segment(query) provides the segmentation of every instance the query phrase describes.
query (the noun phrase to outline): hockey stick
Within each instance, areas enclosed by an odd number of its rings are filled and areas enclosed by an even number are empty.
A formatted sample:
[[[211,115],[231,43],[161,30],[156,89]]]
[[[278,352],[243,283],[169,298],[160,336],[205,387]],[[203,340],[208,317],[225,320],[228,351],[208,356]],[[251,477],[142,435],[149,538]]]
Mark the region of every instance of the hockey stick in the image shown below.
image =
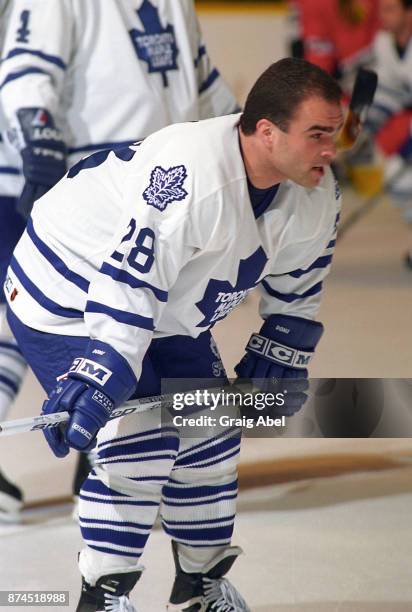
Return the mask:
[[[359,68],[354,85],[347,115],[342,129],[338,137],[337,146],[338,150],[344,151],[352,148],[356,142],[360,133],[368,111],[373,102],[377,86],[378,80],[377,74],[371,70]]]
[[[4,436],[56,427],[68,421],[71,415],[68,412],[64,411],[47,415],[43,415],[10,421],[0,422],[0,437]],[[174,394],[162,395],[128,401],[111,413],[110,420],[134,413],[141,413],[161,407],[168,407],[172,405]]]
[[[10,421],[0,422],[0,437],[5,436],[57,427],[62,423],[66,423],[69,419],[71,415],[66,411],[43,415]],[[134,413],[140,413],[153,410],[162,407],[167,409],[173,407],[176,394],[172,393],[133,400],[126,402],[118,408],[112,411],[109,421],[110,420],[121,417]],[[202,394],[211,393],[215,394],[222,391],[225,387],[215,388],[209,389],[204,389],[188,391],[179,398],[179,402],[184,401],[187,395],[192,397],[198,392]],[[226,387],[227,390],[233,392],[241,393],[250,387],[244,384],[233,384]],[[182,394],[178,392],[179,396]]]

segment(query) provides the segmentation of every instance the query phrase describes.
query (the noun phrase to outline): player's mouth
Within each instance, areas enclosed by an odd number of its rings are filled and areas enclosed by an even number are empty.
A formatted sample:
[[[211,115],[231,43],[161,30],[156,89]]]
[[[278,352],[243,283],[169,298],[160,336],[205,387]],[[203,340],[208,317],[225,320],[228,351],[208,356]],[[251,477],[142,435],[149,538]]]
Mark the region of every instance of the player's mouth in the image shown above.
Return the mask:
[[[311,170],[311,174],[318,180],[321,180],[323,177],[325,173],[325,167],[323,166],[312,166]]]

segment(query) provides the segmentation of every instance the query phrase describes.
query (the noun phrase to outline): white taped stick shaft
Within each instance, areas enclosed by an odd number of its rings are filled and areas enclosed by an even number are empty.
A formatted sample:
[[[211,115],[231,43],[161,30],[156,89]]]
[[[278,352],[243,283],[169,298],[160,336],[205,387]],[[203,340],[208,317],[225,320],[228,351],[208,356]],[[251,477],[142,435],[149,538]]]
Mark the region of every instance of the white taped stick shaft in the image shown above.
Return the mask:
[[[58,412],[58,413],[8,421],[0,423],[0,437],[4,436],[56,427],[61,423],[69,421],[69,412]],[[110,419],[118,418],[129,414],[148,411],[162,406],[166,407],[173,399],[173,395],[160,395],[151,397],[128,401],[112,412]]]

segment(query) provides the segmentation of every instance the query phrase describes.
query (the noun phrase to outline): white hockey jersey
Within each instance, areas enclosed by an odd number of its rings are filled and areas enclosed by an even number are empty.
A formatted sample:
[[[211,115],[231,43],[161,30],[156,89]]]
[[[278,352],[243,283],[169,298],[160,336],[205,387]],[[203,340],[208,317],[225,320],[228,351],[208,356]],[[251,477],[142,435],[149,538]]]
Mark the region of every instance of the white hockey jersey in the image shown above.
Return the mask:
[[[210,62],[200,31],[192,0],[14,0],[0,70],[0,92],[7,119],[12,123],[18,108],[41,107],[50,111],[63,133],[70,155],[70,164],[93,151],[131,143],[171,123],[195,120],[236,112],[237,103],[216,68]]]
[[[370,120],[378,125],[383,125],[390,116],[404,109],[412,107],[412,47],[409,43],[402,55],[399,55],[393,36],[388,32],[381,31],[376,37],[375,44],[376,70],[379,78],[377,91],[375,96],[373,105],[368,112],[368,120]]]
[[[170,126],[150,136],[140,144],[122,149],[97,153],[77,163],[56,186],[36,203],[26,230],[15,250],[5,287],[10,307],[24,323],[38,330],[69,335],[88,335],[109,344],[127,359],[138,378],[141,361],[152,338],[180,334],[196,337],[222,319],[244,298],[250,289],[260,284],[262,292],[261,310],[262,318],[278,312],[313,319],[318,309],[323,280],[330,268],[340,204],[340,194],[331,171],[327,171],[319,187],[307,189],[289,181],[282,183],[267,209],[256,220],[251,204],[238,136],[238,115]]]
[[[17,152],[7,145],[4,139],[3,133],[6,129],[6,121],[0,104],[0,199],[2,196],[11,197],[17,197],[20,193],[23,185],[23,181],[21,173],[21,164],[20,157]],[[1,56],[1,50],[3,46],[6,27],[11,7],[11,0],[0,0],[0,58]]]

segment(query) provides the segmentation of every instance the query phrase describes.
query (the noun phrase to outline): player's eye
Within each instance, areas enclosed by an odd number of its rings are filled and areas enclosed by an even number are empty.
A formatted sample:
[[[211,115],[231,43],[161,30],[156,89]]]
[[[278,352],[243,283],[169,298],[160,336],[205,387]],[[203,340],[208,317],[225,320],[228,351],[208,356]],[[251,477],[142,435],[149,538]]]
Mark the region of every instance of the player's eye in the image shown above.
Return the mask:
[[[320,140],[322,138],[323,134],[321,133],[315,133],[310,135],[310,138],[316,140]]]

